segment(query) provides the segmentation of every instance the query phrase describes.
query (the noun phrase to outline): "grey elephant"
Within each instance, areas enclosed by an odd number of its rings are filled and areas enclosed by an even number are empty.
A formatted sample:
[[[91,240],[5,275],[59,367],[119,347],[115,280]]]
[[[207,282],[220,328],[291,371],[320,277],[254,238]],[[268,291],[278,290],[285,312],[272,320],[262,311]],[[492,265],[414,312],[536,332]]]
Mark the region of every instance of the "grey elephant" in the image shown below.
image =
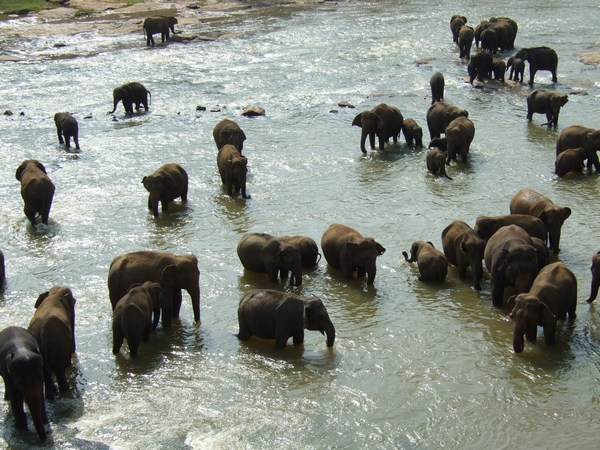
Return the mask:
[[[588,155],[584,147],[580,147],[578,148],[568,149],[558,155],[555,161],[555,173],[560,179],[570,172],[582,172],[586,158],[588,160]]]
[[[445,133],[446,128],[451,121],[458,117],[468,117],[469,115],[467,111],[445,102],[436,102],[430,106],[426,114],[427,124],[430,135],[430,139],[440,138],[441,134]]]
[[[477,290],[481,290],[481,281],[483,277],[483,263],[482,263],[486,242],[478,236],[472,228],[465,222],[458,220],[454,220],[443,230],[441,235],[443,250],[446,257],[450,263],[457,267],[461,280],[466,277],[467,268],[471,266],[473,288]]]
[[[499,229],[487,242],[484,252],[484,259],[487,270],[490,274],[492,299],[493,306],[501,307],[503,302],[505,286],[514,286],[518,294],[528,292],[539,270],[539,266],[536,249],[532,239],[527,232],[517,225],[507,225]]]
[[[447,153],[436,147],[434,147],[429,149],[426,155],[426,163],[428,171],[432,173],[435,176],[441,175],[448,179],[452,180],[452,178],[446,174],[446,163]]]
[[[592,258],[592,264],[590,268],[591,272],[592,272],[591,291],[589,298],[587,299],[587,303],[592,303],[596,299],[600,285],[600,250]]]
[[[600,149],[600,130],[595,129],[579,125],[573,125],[563,129],[557,139],[556,148],[556,156],[568,149],[582,147],[584,147],[588,156],[587,163],[588,172],[593,165],[597,173],[600,172],[600,162],[596,152]]]
[[[493,78],[503,83],[505,82],[506,63],[502,59],[495,57],[493,57],[492,64],[492,68]]]
[[[48,291],[40,294],[35,304],[36,310],[29,324],[28,329],[37,340],[44,362],[44,378],[46,399],[53,400],[55,393],[55,388],[52,378],[52,373],[55,374],[60,392],[67,392],[69,388],[65,374],[66,370],[71,364],[71,358],[76,349],[75,338],[75,308],[76,300],[69,288],[61,286],[55,286]]]
[[[459,58],[463,58],[469,61],[470,57],[470,52],[474,36],[474,32],[473,28],[467,25],[463,25],[459,30],[458,36]]]
[[[487,50],[482,50],[473,55],[467,67],[470,83],[472,84],[476,77],[479,82],[481,82],[492,77],[493,67],[493,55]]]
[[[403,120],[402,128],[402,132],[408,145],[412,147],[413,145],[420,148],[423,146],[422,141],[423,132],[421,127],[417,123],[413,118],[408,118]]]
[[[522,48],[513,56],[529,62],[529,72],[530,74],[529,85],[533,87],[535,74],[540,70],[550,71],[552,76],[552,82],[557,83],[557,71],[558,57],[555,51],[548,47],[532,47],[530,48]]]
[[[321,254],[319,252],[317,244],[312,238],[305,236],[296,236],[282,236],[280,240],[296,246],[300,248],[301,256],[301,264],[303,268],[311,268],[317,265],[321,258]]]
[[[152,174],[143,177],[142,182],[145,189],[149,192],[148,201],[148,209],[153,212],[154,217],[159,217],[158,206],[160,201],[162,212],[168,211],[168,206],[170,202],[180,197],[183,202],[187,202],[188,186],[188,176],[186,172],[180,165],[173,163],[169,163],[162,166]]]
[[[560,251],[559,243],[560,244],[561,229],[565,220],[571,215],[571,209],[568,207],[562,207],[554,204],[550,199],[539,193],[533,190],[525,188],[521,190],[514,195],[510,203],[510,210],[511,214],[528,214],[540,218],[546,226],[548,233],[548,242],[555,255]]]
[[[536,237],[546,243],[547,237],[547,231],[545,223],[540,219],[531,215],[525,214],[510,214],[508,215],[482,216],[477,216],[474,228],[475,232],[483,239],[487,240],[497,231],[503,226],[512,225],[517,225],[524,229],[531,237]]]
[[[133,109],[134,105],[137,112],[142,105],[147,112],[151,99],[151,93],[145,87],[145,86],[138,82],[131,82],[121,85],[113,90],[113,99],[114,105],[113,110],[107,114],[113,114],[116,110],[118,103],[122,101],[126,114],[131,115],[133,114]]]
[[[509,80],[520,81],[520,83],[523,83],[524,74],[525,66],[525,62],[520,58],[510,57],[506,64],[506,68],[507,72],[510,68]]]
[[[294,294],[265,289],[250,290],[241,300],[238,307],[238,316],[239,330],[237,337],[241,340],[247,340],[254,336],[264,339],[275,339],[276,348],[282,349],[286,346],[288,339],[292,337],[294,345],[301,345],[304,340],[304,330],[314,330],[326,335],[326,343],[328,347],[332,347],[335,340],[335,328],[321,299],[315,296],[304,298]]]
[[[467,22],[467,17],[460,15],[456,14],[451,17],[450,23],[450,27],[452,34],[453,38],[453,42],[458,45],[459,32],[462,26],[464,26]]]
[[[70,148],[70,141],[72,137],[77,150],[80,150],[80,147],[78,137],[78,123],[77,119],[67,112],[59,112],[54,115],[54,120],[57,132],[58,140],[60,144],[65,144],[66,148]]]
[[[447,152],[447,139],[448,138],[444,137],[443,138],[439,137],[440,138],[435,138],[431,139],[428,145],[428,149],[435,148],[437,148],[443,151],[443,152]]]
[[[170,39],[170,31],[174,34],[176,34],[174,27],[178,22],[177,18],[170,16],[153,16],[145,19],[143,23],[143,29],[146,36],[147,46],[154,46],[155,44],[153,34],[161,33],[161,43]]]
[[[412,243],[410,251],[410,259],[407,252],[401,252],[408,263],[417,262],[419,273],[418,280],[425,282],[435,282],[440,283],[444,281],[446,277],[448,269],[448,262],[445,255],[440,250],[436,249],[432,243],[428,241],[416,241]]]
[[[112,351],[116,356],[126,338],[132,359],[137,356],[140,343],[148,341],[151,330],[157,327],[160,317],[160,306],[164,303],[163,296],[163,291],[160,283],[148,281],[141,284],[134,284],[117,303],[114,309],[112,322],[113,342]],[[175,270],[172,265],[170,270]]]
[[[242,237],[237,246],[237,253],[242,264],[246,270],[258,273],[266,273],[272,282],[276,282],[279,276],[283,279],[287,278],[291,271],[290,284],[298,286],[302,284],[302,253],[300,247],[281,238],[265,233],[248,233]]]
[[[55,186],[47,175],[45,167],[40,161],[33,159],[29,159],[23,161],[16,171],[15,176],[17,180],[21,182],[21,193],[24,203],[24,213],[34,228],[36,227],[38,213],[43,224],[48,225],[49,215],[55,190]]]
[[[536,341],[537,327],[542,325],[544,332],[544,337],[547,344],[552,345],[555,341],[557,320],[564,320],[568,313],[569,321],[576,318],[577,290],[577,280],[573,273],[561,262],[555,262],[543,268],[536,277],[528,293],[521,293],[509,300],[514,306],[509,316],[514,321],[513,346],[515,353],[521,353],[524,349],[524,336],[530,341]]]
[[[486,20],[481,20],[479,24],[477,24],[474,28],[474,38],[476,46],[477,47],[479,47],[480,43],[481,37],[482,32],[487,28],[487,24],[490,22]]]
[[[501,51],[511,50],[514,49],[514,43],[518,30],[518,25],[514,20],[507,17],[491,17],[483,29],[493,30],[496,34],[497,44]]]
[[[343,272],[344,277],[351,278],[356,271],[358,278],[367,275],[367,284],[373,284],[376,274],[376,261],[377,257],[383,254],[386,250],[383,246],[370,237],[364,237],[356,230],[350,227],[340,224],[331,224],[324,233],[321,239],[321,247],[325,258],[329,265]]]
[[[37,341],[29,331],[24,328],[15,326],[10,326],[0,331],[0,374],[4,381],[4,398],[10,402],[16,429],[28,430],[27,418],[24,411],[23,403],[27,404],[38,435],[40,439],[46,439],[49,427],[44,398],[44,386],[43,359]]]
[[[546,114],[547,124],[548,128],[552,127],[556,128],[557,126],[560,110],[568,101],[568,95],[556,91],[541,89],[537,89],[529,94],[527,98],[527,120],[532,122],[532,117],[534,113]]]
[[[360,113],[353,119],[352,126],[357,126],[361,128],[361,134],[360,147],[363,154],[367,154],[365,144],[368,135],[371,149],[375,149],[375,136],[378,136],[380,150],[384,150],[384,145],[392,138],[395,144],[402,129],[403,120],[403,116],[398,108],[383,103],[378,105],[371,110]]]
[[[247,199],[251,198],[246,192],[247,170],[248,162],[247,157],[242,155],[234,145],[226,144],[219,151],[217,155],[217,165],[222,182],[225,186],[229,197],[241,192],[242,198]]]
[[[166,327],[170,326],[172,318],[178,318],[182,301],[182,289],[186,290],[191,298],[194,317],[195,322],[200,322],[200,295],[198,259],[193,255],[177,255],[169,252],[147,251],[139,251],[120,255],[114,258],[109,268],[108,277],[109,296],[113,310],[132,285],[148,281],[159,282],[163,290],[163,298],[164,302],[161,306],[162,316],[162,325]]]
[[[444,94],[445,80],[443,74],[440,72],[436,72],[431,76],[430,81],[430,86],[431,90],[432,100],[431,104],[445,100],[444,99]]]
[[[498,51],[498,35],[495,29],[490,26],[488,21],[488,25],[480,32],[481,50],[486,50],[495,55]]]
[[[222,119],[213,129],[213,138],[219,151],[224,145],[229,144],[235,146],[242,155],[243,143],[246,139],[246,135],[236,122],[228,119]]]
[[[447,158],[446,163],[449,164],[451,160],[456,161],[456,155],[460,154],[463,162],[467,162],[467,156],[475,134],[475,128],[473,122],[466,117],[457,117],[449,123],[445,130],[445,134],[447,139]]]

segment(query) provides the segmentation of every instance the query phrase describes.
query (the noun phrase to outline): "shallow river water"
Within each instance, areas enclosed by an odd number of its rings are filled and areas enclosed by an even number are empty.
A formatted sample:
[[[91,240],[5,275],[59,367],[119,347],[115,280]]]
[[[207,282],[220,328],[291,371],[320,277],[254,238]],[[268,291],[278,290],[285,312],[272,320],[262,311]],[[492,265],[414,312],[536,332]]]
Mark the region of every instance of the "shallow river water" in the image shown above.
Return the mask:
[[[554,175],[554,144],[561,128],[574,124],[600,128],[600,71],[579,61],[578,53],[599,49],[600,32],[593,18],[599,13],[597,1],[440,1],[434,11],[428,0],[332,3],[306,8],[284,7],[235,12],[221,22],[203,20],[201,27],[180,27],[184,34],[237,33],[227,40],[147,47],[141,34],[103,36],[92,33],[42,38],[0,37],[0,53],[28,56],[27,62],[0,63],[0,110],[11,109],[16,115],[0,117],[0,247],[6,258],[8,283],[0,297],[0,327],[29,324],[36,296],[54,285],[69,285],[76,298],[77,351],[68,378],[75,391],[47,404],[53,435],[41,444],[34,432],[16,432],[8,403],[2,401],[0,446],[15,448],[47,447],[80,448],[597,448],[600,416],[600,314],[588,303],[591,256],[600,249],[599,177],[585,174],[559,179]],[[415,240],[429,240],[441,249],[441,231],[455,218],[473,225],[478,214],[507,214],[511,196],[525,186],[536,190],[574,211],[563,227],[560,258],[576,275],[579,287],[576,321],[559,325],[555,346],[527,342],[524,353],[514,354],[509,309],[492,307],[488,274],[477,292],[451,268],[443,285],[419,283],[416,270],[400,254]],[[181,317],[169,330],[158,327],[133,361],[124,347],[116,358],[112,353],[111,312],[106,281],[109,264],[116,255],[141,249],[197,254],[201,271],[201,324],[194,324],[189,297],[185,291]],[[570,95],[555,131],[541,126],[546,119],[539,114],[527,123],[525,99],[531,88],[510,83],[477,89],[465,82],[466,66],[450,36],[449,19],[460,12],[474,25],[493,16],[510,16],[519,24],[515,47],[549,45],[559,53],[558,84],[552,85],[548,71],[537,73],[535,88],[553,88]],[[319,241],[328,224],[343,223],[377,239],[387,250],[379,259],[375,284],[367,288],[366,279],[345,280],[322,260],[316,269],[305,273],[301,287],[269,282],[264,275],[245,273],[235,251],[244,233],[305,234]],[[448,170],[453,181],[431,176],[425,168],[425,150],[407,148],[404,140],[363,157],[359,148],[360,129],[350,126],[356,113],[386,101],[426,128],[425,114],[430,103],[429,78],[436,70],[445,73],[447,101],[467,109],[477,129],[467,164],[453,163]],[[270,341],[237,341],[237,304],[245,292],[256,287],[288,290],[322,297],[338,333],[330,350],[321,334],[306,331],[304,345],[278,351]],[[228,197],[220,184],[211,129],[224,117],[238,121],[248,138],[243,149],[249,160],[249,200]],[[27,157],[43,161],[56,188],[49,225],[33,229],[24,216],[14,169]],[[156,219],[148,212],[141,178],[169,161],[181,164],[190,176],[189,201]],[[112,88],[135,79],[152,91],[150,112],[126,117],[121,105],[112,117]],[[57,143],[52,114],[66,109],[79,118],[81,153],[70,153]],[[247,104],[265,108],[265,117],[245,118],[240,114]],[[337,107],[342,100],[357,106],[353,109]]]

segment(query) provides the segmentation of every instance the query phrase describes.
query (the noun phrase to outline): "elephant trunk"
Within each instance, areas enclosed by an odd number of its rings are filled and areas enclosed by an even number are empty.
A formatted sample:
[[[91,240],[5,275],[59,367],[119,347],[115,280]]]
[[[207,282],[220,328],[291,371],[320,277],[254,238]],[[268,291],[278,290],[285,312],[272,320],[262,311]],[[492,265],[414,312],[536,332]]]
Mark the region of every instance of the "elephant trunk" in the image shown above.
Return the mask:
[[[557,230],[549,231],[549,240],[550,246],[552,249],[555,255],[559,253],[560,249],[559,247],[561,231],[560,228]]]
[[[376,274],[376,265],[374,260],[373,263],[368,265],[368,267],[366,271],[368,276],[367,280],[367,284],[371,285],[372,283],[373,285]]]
[[[154,190],[150,192],[149,197],[149,206],[155,218],[159,216],[158,208],[160,197],[160,193],[158,190]]]
[[[327,347],[332,347],[334,343],[335,339],[335,330],[334,326],[331,321],[329,321],[322,331],[326,334],[326,343]]]
[[[200,323],[200,289],[199,284],[187,289],[187,290],[191,298],[194,316],[194,321]]]
[[[515,325],[513,333],[513,350],[517,353],[521,353],[524,349],[524,330],[522,326]]]
[[[361,133],[361,137],[360,146],[362,153],[365,154],[367,153],[365,146],[366,139],[369,134],[367,130],[363,129]]]
[[[117,108],[118,102],[122,100],[118,96],[114,96],[114,101],[113,110],[108,113],[111,114],[115,112]]]
[[[30,411],[35,428],[40,439],[46,439],[47,435],[46,425],[48,421],[45,409],[45,404],[43,392],[43,383],[39,382],[40,383],[33,383],[23,389],[24,393],[23,398]]]
[[[471,268],[473,279],[473,288],[476,290],[481,290],[481,281],[483,277],[483,265],[481,259],[474,258],[471,262]]]
[[[414,262],[414,259],[413,261],[412,256],[410,259],[407,252],[405,251],[403,251],[402,254],[407,262]]]
[[[590,296],[587,301],[587,303],[591,303],[596,299],[598,292],[598,291],[600,284],[600,277],[595,274],[593,274],[591,284],[591,291]]]
[[[290,284],[297,286],[300,286],[302,282],[302,271],[301,264],[300,266],[295,268],[296,269],[291,270],[291,273]]]

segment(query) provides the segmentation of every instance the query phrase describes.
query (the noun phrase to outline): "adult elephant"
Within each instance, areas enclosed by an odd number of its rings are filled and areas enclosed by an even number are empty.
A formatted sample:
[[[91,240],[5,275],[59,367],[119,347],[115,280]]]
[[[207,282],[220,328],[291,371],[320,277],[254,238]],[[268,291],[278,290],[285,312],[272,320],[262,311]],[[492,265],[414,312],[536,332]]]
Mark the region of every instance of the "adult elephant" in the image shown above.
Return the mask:
[[[510,57],[506,64],[506,70],[510,69],[509,80],[520,81],[520,83],[523,83],[525,65],[524,61],[520,58]]]
[[[427,241],[416,241],[412,243],[410,251],[410,259],[407,252],[401,252],[408,263],[417,262],[419,273],[418,280],[425,282],[435,282],[440,283],[444,281],[446,277],[448,268],[448,262],[444,253],[435,248],[431,242]]]
[[[600,285],[600,252],[597,252],[592,259],[592,264],[590,268],[591,272],[592,272],[591,291],[589,298],[587,299],[587,303],[592,303],[596,299]]]
[[[470,57],[470,52],[472,45],[474,34],[473,28],[467,25],[463,25],[459,30],[458,38],[459,54],[459,58],[463,58],[469,61]]]
[[[514,321],[513,348],[516,353],[524,351],[524,336],[530,341],[536,341],[537,326],[542,326],[544,331],[544,337],[547,344],[552,345],[555,341],[557,320],[564,320],[568,314],[570,321],[576,317],[577,291],[577,280],[573,273],[561,262],[555,262],[543,268],[536,277],[528,293],[521,293],[509,300],[515,303],[509,317]]]
[[[492,77],[493,67],[493,55],[487,50],[481,50],[472,57],[467,67],[470,83],[472,84],[476,77],[478,81],[482,82],[486,79],[490,79]]]
[[[249,199],[250,197],[246,192],[247,170],[248,161],[246,157],[242,155],[234,145],[226,144],[219,151],[217,155],[217,165],[222,182],[226,186],[227,193],[230,197],[241,192],[242,198]]]
[[[361,151],[366,154],[365,142],[368,135],[371,149],[375,149],[375,136],[378,136],[380,150],[384,150],[384,144],[388,142],[391,137],[396,144],[402,128],[403,120],[403,116],[398,108],[382,103],[368,111],[364,111],[356,116],[352,122],[352,126],[357,126],[362,128],[360,145]]]
[[[514,49],[514,43],[518,30],[518,25],[514,20],[507,17],[492,17],[489,21],[489,28],[494,30],[497,34],[498,46],[501,51],[511,50]]]
[[[162,312],[162,325],[166,327],[171,325],[172,318],[178,318],[182,300],[182,289],[186,290],[191,298],[195,322],[200,322],[200,296],[198,260],[195,255],[178,255],[168,252],[146,251],[140,251],[123,254],[114,258],[109,268],[108,281],[109,296],[113,311],[118,301],[124,296],[133,284],[151,281],[160,283],[163,290],[163,296],[164,302],[161,306]]]
[[[518,294],[528,292],[539,270],[536,249],[531,238],[527,232],[517,225],[507,225],[499,229],[488,241],[485,247],[484,254],[485,265],[491,277],[492,304],[500,308],[502,304],[505,286],[514,286]]]
[[[422,141],[423,131],[421,127],[417,124],[415,120],[411,118],[403,119],[402,132],[404,136],[408,146],[413,146],[421,148],[422,146]]]
[[[246,135],[236,122],[229,119],[222,119],[213,129],[213,137],[218,151],[225,145],[229,144],[235,146],[241,155],[243,148],[243,143],[246,139]]]
[[[537,217],[526,214],[510,214],[508,215],[484,216],[477,217],[474,229],[477,234],[483,239],[487,240],[497,231],[502,227],[509,225],[517,225],[524,229],[530,236],[538,238],[545,242],[547,239],[547,231],[546,226],[542,220]]]
[[[296,235],[298,236],[283,236],[279,238],[285,242],[299,247],[301,254],[301,264],[302,268],[311,268],[317,265],[321,258],[317,244],[311,237]]]
[[[467,156],[469,152],[469,149],[474,137],[475,129],[473,122],[466,117],[461,116],[452,120],[445,129],[445,133],[447,140],[447,158],[446,163],[449,164],[451,160],[456,161],[456,155],[460,154],[463,162],[467,162]]]
[[[170,38],[170,30],[173,34],[177,34],[174,29],[174,27],[178,22],[177,18],[170,16],[153,16],[145,19],[143,23],[143,29],[146,36],[147,46],[154,46],[155,42],[153,36],[155,34],[161,33],[161,42],[164,42]]]
[[[326,343],[328,347],[332,347],[335,340],[335,328],[321,299],[315,296],[304,298],[294,294],[265,289],[259,289],[248,292],[241,300],[238,307],[238,316],[239,330],[237,337],[241,340],[247,340],[254,336],[264,339],[275,339],[276,346],[280,349],[285,347],[289,338],[292,337],[294,346],[304,343],[304,329],[318,331],[326,335]]]
[[[59,112],[54,115],[54,120],[57,132],[58,140],[60,144],[64,143],[66,148],[70,148],[70,141],[72,137],[76,147],[76,150],[80,150],[80,147],[78,139],[78,123],[77,119],[67,112]]]
[[[75,338],[75,306],[76,300],[68,287],[56,286],[48,291],[40,294],[35,304],[36,310],[29,324],[28,329],[37,340],[44,362],[45,397],[50,400],[54,399],[55,393],[55,388],[52,378],[52,372],[56,377],[60,392],[67,392],[69,388],[65,374],[67,369],[71,364],[71,358],[76,349]]]
[[[535,74],[540,70],[550,71],[552,75],[552,82],[557,83],[557,77],[556,73],[557,71],[558,57],[555,51],[548,47],[532,47],[530,48],[522,48],[513,56],[529,62],[529,70],[530,74],[529,85],[533,87]]]
[[[434,147],[429,149],[426,155],[426,163],[428,171],[432,173],[435,176],[440,175],[452,180],[452,178],[446,174],[446,160],[447,154],[439,148]]]
[[[367,275],[367,284],[373,284],[377,272],[376,265],[376,261],[377,257],[383,254],[386,250],[383,246],[370,237],[364,237],[356,230],[350,227],[340,224],[331,224],[324,233],[321,239],[321,246],[324,255],[329,265],[337,269],[341,270],[346,278],[352,278],[355,271],[358,277],[362,277]]]
[[[588,155],[584,147],[568,149],[558,155],[555,161],[555,173],[560,179],[571,172],[582,172],[585,160],[588,159]]]
[[[474,28],[474,38],[476,46],[477,47],[479,47],[481,39],[481,35],[484,30],[487,29],[489,21],[485,20],[480,21]]]
[[[444,93],[445,81],[443,74],[440,72],[436,72],[431,76],[430,81],[430,86],[431,90],[432,100],[431,104],[443,101],[444,97]]]
[[[458,45],[459,32],[462,26],[464,26],[467,22],[467,18],[464,16],[456,14],[451,17],[450,23],[450,27],[452,34],[453,38],[453,42]]]
[[[168,206],[170,202],[180,197],[183,202],[187,202],[188,186],[188,176],[186,172],[180,165],[173,163],[163,165],[152,174],[143,177],[142,182],[145,188],[149,192],[148,201],[148,209],[153,212],[154,217],[158,217],[158,206],[160,201],[162,212],[168,211]]]
[[[16,179],[21,182],[21,195],[24,201],[24,212],[34,228],[36,227],[36,217],[38,213],[43,224],[48,225],[49,215],[55,190],[55,186],[47,175],[45,167],[40,161],[33,159],[29,159],[23,161],[17,169],[15,175]]]
[[[541,89],[537,89],[528,95],[527,100],[527,120],[531,122],[533,114],[536,113],[545,114],[547,121],[546,125],[550,128],[552,126],[556,129],[561,106],[562,108],[568,101],[568,95],[556,91]]]
[[[150,104],[149,97],[151,101],[151,94],[140,82],[132,82],[121,85],[113,90],[113,97],[114,105],[113,110],[108,113],[109,114],[115,113],[118,103],[122,101],[126,114],[131,115],[133,114],[133,106],[135,105],[136,111],[140,109],[140,106],[144,106],[145,111],[148,111],[148,105]]]
[[[15,326],[9,326],[0,332],[0,374],[4,381],[5,399],[10,401],[16,429],[28,430],[27,419],[23,406],[24,401],[29,409],[35,428],[40,439],[46,439],[49,426],[46,412],[43,388],[44,384],[43,359],[36,340],[30,332],[24,328]]]
[[[556,148],[556,156],[568,149],[581,147],[585,148],[588,157],[587,162],[588,171],[594,166],[596,172],[600,172],[600,162],[596,153],[600,148],[600,130],[595,129],[578,125],[573,125],[563,129],[557,139]]]
[[[444,102],[436,102],[430,106],[426,114],[427,124],[430,135],[430,139],[440,138],[441,134],[445,133],[446,128],[451,121],[458,117],[468,117],[469,113],[465,110],[461,109],[454,105]]]
[[[116,356],[126,338],[130,353],[132,358],[137,356],[140,343],[148,341],[151,330],[157,327],[160,317],[160,305],[164,304],[162,287],[160,283],[147,281],[141,285],[137,284],[132,286],[127,292],[117,303],[113,313],[112,329],[113,335],[113,344],[112,351]],[[175,270],[173,266],[169,266],[171,270]]]
[[[486,50],[493,54],[496,54],[498,50],[498,38],[496,30],[488,25],[480,34],[481,48],[482,50]]]
[[[477,290],[481,290],[481,281],[483,277],[483,265],[482,263],[486,242],[478,236],[472,228],[465,222],[458,220],[454,220],[443,230],[441,235],[443,250],[446,257],[450,263],[457,267],[461,280],[466,277],[467,268],[471,266],[473,288]]]
[[[265,233],[248,233],[242,237],[237,247],[237,252],[240,260],[245,269],[257,273],[266,273],[272,282],[276,282],[279,276],[283,279],[287,278],[291,271],[290,284],[298,286],[302,284],[302,253],[300,247],[295,244],[278,237]]]
[[[512,198],[510,204],[510,210],[511,214],[528,214],[540,218],[546,226],[548,232],[549,244],[555,255],[560,251],[559,245],[560,243],[561,229],[565,220],[571,215],[571,209],[568,207],[561,207],[554,204],[550,199],[531,189],[526,188],[519,191]]]

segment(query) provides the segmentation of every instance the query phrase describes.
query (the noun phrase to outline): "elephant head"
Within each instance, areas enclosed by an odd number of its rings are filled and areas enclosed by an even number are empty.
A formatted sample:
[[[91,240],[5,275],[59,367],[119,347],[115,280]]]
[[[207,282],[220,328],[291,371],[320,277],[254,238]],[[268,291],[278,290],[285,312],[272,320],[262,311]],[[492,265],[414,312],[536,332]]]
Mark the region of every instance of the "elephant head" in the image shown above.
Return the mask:
[[[173,177],[166,172],[162,172],[146,176],[143,177],[142,182],[145,188],[149,193],[149,206],[152,211],[154,216],[157,218],[159,214],[158,209],[159,202],[163,195],[163,193],[172,191],[176,189],[177,183]]]
[[[590,296],[587,301],[587,303],[591,303],[595,300],[597,296],[600,283],[600,252],[599,252],[593,256],[592,260],[592,264],[590,269],[592,273],[591,290]]]
[[[176,275],[176,268],[173,264],[165,268],[162,273],[160,282],[152,282],[148,281],[142,284],[138,283],[131,285],[127,291],[128,292],[135,288],[140,287],[145,288],[152,303],[153,320],[152,325],[153,329],[157,327],[160,320],[160,316],[161,308],[165,306],[165,302],[166,296],[162,293],[168,290],[168,294],[172,295],[172,292]]]
[[[341,260],[342,268],[346,267],[350,267],[350,273],[354,268],[358,267],[358,276],[364,276],[365,272],[367,275],[367,284],[373,284],[376,274],[376,258],[384,253],[386,249],[372,238],[357,236],[353,236],[346,242],[342,251]]]
[[[571,214],[571,209],[568,207],[562,207],[554,205],[547,205],[539,215],[539,217],[545,224],[548,231],[549,239],[549,244],[555,254],[558,254],[560,248],[559,245],[560,243],[561,229],[564,222]]]
[[[270,279],[273,281],[277,281],[278,272],[281,272],[281,278],[287,277],[287,272],[291,271],[290,284],[298,286],[302,284],[302,255],[299,247],[295,245],[286,243],[280,239],[274,238],[269,242],[265,248],[264,253],[266,257],[265,266]]]
[[[246,157],[242,155],[234,155],[232,158],[227,160],[226,165],[226,170],[230,175],[232,182],[228,184],[228,195],[233,196],[233,184],[237,185],[236,190],[241,192],[243,198],[251,198],[246,192],[247,169],[248,161]]]
[[[460,249],[464,258],[468,261],[471,268],[473,279],[473,288],[476,290],[481,290],[481,281],[483,277],[483,267],[482,263],[486,242],[484,240],[472,235],[466,235],[460,243]]]
[[[356,116],[352,122],[352,126],[357,126],[362,128],[360,144],[362,153],[366,153],[365,143],[368,135],[369,137],[371,148],[375,148],[375,134],[379,135],[384,125],[383,119],[378,115],[371,111],[364,111]]]
[[[513,342],[513,348],[516,354],[522,352],[524,348],[524,335],[528,341],[535,341],[537,333],[537,326],[542,324],[546,341],[550,344],[554,343],[557,319],[548,306],[540,301],[538,297],[532,294],[527,293],[511,297],[508,301],[515,305],[510,314],[510,318],[514,321]]]
[[[322,301],[317,297],[311,297],[303,300],[304,304],[304,325],[305,329],[318,331],[325,335],[327,339],[326,341],[328,347],[332,347],[335,340],[335,328]]]
[[[586,151],[591,152],[595,152],[600,150],[600,130],[596,130],[590,132],[586,134],[583,145],[586,149]]]
[[[525,293],[529,291],[538,272],[539,266],[537,259],[537,253],[534,246],[526,245],[520,245],[509,249],[503,248],[501,256],[501,263],[497,270],[505,273],[508,284],[515,286],[517,293]]]

